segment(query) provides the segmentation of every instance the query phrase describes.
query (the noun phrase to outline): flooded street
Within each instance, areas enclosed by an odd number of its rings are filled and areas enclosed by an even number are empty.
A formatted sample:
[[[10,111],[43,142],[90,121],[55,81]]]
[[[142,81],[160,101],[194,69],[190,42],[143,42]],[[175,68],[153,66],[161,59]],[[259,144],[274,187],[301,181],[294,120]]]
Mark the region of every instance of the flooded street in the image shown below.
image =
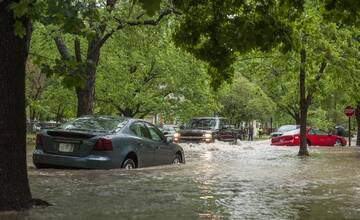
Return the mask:
[[[28,160],[31,190],[34,198],[41,198],[54,205],[47,208],[37,208],[25,213],[0,216],[0,219],[118,219],[304,219],[360,219],[360,152],[355,148],[310,148],[311,157],[301,159],[296,156],[298,148],[276,147],[269,146],[269,141],[260,141],[256,142],[242,142],[236,146],[222,143],[196,145],[183,144],[187,161],[186,165],[157,167],[129,171],[119,170],[96,171],[92,170],[62,170],[50,169],[36,170]]]

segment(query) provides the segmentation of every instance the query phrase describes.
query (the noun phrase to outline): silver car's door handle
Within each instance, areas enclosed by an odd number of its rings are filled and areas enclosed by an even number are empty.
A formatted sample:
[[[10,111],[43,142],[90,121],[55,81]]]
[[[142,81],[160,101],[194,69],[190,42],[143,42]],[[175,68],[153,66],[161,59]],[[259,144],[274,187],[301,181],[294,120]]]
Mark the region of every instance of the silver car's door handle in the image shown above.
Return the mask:
[[[143,146],[145,145],[141,142],[137,142],[137,143],[139,146]]]
[[[155,146],[155,149],[159,150],[160,148],[160,146]]]

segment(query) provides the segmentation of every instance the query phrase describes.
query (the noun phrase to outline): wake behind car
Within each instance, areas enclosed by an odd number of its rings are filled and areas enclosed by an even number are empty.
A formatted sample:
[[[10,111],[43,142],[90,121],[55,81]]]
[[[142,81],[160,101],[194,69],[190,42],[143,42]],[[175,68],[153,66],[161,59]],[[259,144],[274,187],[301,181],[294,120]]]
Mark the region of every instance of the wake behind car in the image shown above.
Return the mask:
[[[179,145],[168,142],[163,134],[152,124],[142,120],[108,116],[84,116],[64,124],[55,129],[44,130],[36,136],[36,148],[33,154],[33,163],[37,168],[52,167],[68,167],[75,168],[104,169],[123,168],[128,169],[176,163],[185,163],[184,151]]]
[[[306,132],[306,136],[307,144],[310,146],[345,146],[347,142],[344,137],[328,134],[318,129],[312,128],[307,128]],[[271,140],[271,145],[284,146],[299,146],[300,144],[300,129],[296,129],[285,133],[281,136],[273,137]]]
[[[237,139],[237,131],[230,126],[228,122],[225,118],[217,117],[203,117],[199,118],[195,118],[190,121],[183,129],[174,134],[174,142],[201,142],[210,143],[216,140],[236,143]]]

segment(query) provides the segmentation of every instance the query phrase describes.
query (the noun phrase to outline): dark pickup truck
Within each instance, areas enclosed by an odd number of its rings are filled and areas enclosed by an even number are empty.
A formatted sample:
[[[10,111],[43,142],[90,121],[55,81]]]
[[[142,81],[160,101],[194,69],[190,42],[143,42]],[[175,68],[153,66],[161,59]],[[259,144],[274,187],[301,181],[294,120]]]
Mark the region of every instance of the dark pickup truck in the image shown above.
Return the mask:
[[[217,117],[203,117],[191,119],[189,123],[179,131],[176,134],[175,132],[173,141],[177,143],[186,142],[201,142],[210,143],[216,140],[235,143],[237,142],[237,136],[238,132],[234,129],[232,127],[225,118]]]

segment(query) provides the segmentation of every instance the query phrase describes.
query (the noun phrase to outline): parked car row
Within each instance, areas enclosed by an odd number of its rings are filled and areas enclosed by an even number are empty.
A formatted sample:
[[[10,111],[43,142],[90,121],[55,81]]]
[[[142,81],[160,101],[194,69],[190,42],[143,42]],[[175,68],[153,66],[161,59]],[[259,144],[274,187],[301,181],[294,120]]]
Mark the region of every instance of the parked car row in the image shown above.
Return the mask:
[[[58,167],[84,168],[91,169],[105,169],[120,168],[131,169],[158,165],[169,164],[185,163],[185,157],[183,149],[175,143],[190,142],[202,142],[209,143],[218,140],[236,143],[238,132],[231,126],[225,118],[215,117],[194,118],[186,125],[179,129],[173,125],[166,125],[156,126],[148,122],[143,120],[109,116],[85,116],[70,121],[58,127],[50,129],[44,129],[37,134],[36,141],[36,146],[33,156],[33,163],[37,168]]]
[[[64,167],[94,169],[105,169],[120,168],[131,169],[159,165],[185,163],[185,159],[184,150],[176,143],[193,142],[197,142],[210,143],[216,140],[233,143],[237,142],[239,131],[233,128],[225,118],[219,117],[208,117],[194,118],[187,124],[178,128],[173,125],[162,125],[157,127],[149,122],[143,120],[109,116],[83,116],[63,124],[55,128],[45,129],[38,133],[36,139],[36,146],[33,155],[33,163],[37,168],[56,167]],[[296,146],[300,144],[300,131],[297,125],[287,125],[280,128],[277,132],[272,134],[271,145]],[[328,134],[317,129],[313,128],[308,128],[306,132],[306,138],[309,145],[325,146],[346,145],[346,141],[342,136]]]

